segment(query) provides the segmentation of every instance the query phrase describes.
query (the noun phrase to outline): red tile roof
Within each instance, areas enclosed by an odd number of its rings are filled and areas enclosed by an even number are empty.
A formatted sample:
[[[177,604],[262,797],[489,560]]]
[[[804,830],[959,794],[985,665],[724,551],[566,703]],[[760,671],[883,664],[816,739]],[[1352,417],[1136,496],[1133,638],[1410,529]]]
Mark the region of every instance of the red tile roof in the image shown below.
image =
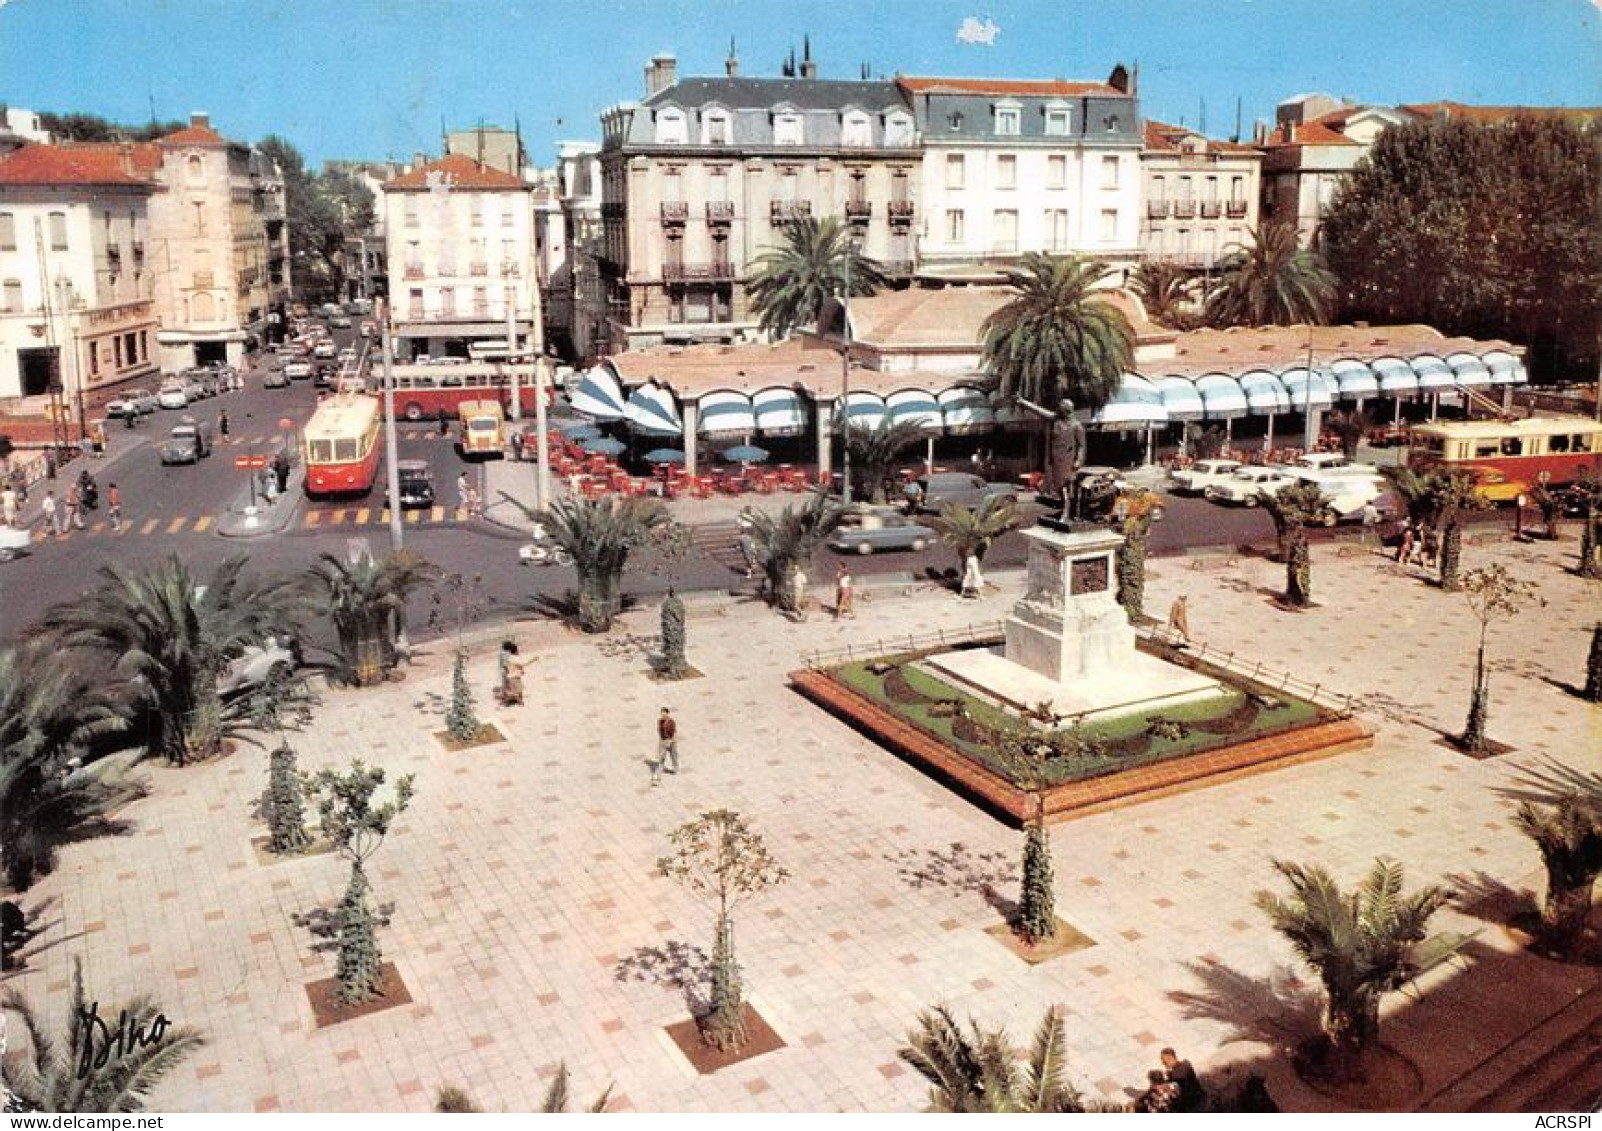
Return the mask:
[[[1147,118],[1144,124],[1144,148],[1149,151],[1178,152],[1181,139],[1190,136],[1205,137],[1198,132]],[[1206,138],[1208,147],[1212,152],[1250,154],[1258,152],[1254,147],[1224,140]]]
[[[228,140],[208,126],[192,125],[185,128],[163,136],[157,140],[159,144],[174,146],[225,146],[229,144]]]
[[[532,187],[519,177],[481,164],[469,157],[459,154],[452,154],[413,169],[409,172],[385,182],[384,191],[425,191],[440,182],[454,189],[504,190],[517,189],[527,190]]]
[[[54,186],[59,185],[114,185],[152,187],[152,167],[146,154],[135,156],[142,147],[130,145],[125,149],[114,144],[97,145],[28,145],[0,158],[0,185]]]
[[[1000,96],[1020,95],[1071,97],[1090,94],[1118,96],[1124,93],[1102,82],[1082,82],[924,77],[900,76],[895,80],[903,89],[911,93],[933,93],[970,94]]]
[[[1503,122],[1515,116],[1558,117],[1580,122],[1602,119],[1602,108],[1563,107],[1493,106],[1474,106],[1451,101],[1439,101],[1430,103],[1401,105],[1398,109],[1423,117],[1450,117],[1485,123]]]
[[[1264,147],[1271,148],[1322,145],[1351,146],[1360,144],[1317,120],[1294,126],[1293,132],[1287,137],[1287,126],[1280,126],[1270,133],[1269,138]]]

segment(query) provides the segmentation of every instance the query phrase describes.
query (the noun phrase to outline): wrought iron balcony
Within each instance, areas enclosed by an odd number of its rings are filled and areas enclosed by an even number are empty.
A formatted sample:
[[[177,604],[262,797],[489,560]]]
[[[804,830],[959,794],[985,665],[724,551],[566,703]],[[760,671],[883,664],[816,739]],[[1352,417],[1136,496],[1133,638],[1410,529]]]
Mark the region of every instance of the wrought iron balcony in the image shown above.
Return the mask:
[[[886,275],[895,278],[911,277],[915,270],[915,263],[911,260],[882,260],[881,265]]]
[[[1222,207],[1221,202],[1214,200],[1208,200],[1202,202],[1200,206],[1200,214],[1203,219],[1216,219],[1221,215]]]
[[[709,201],[706,205],[706,218],[709,223],[718,224],[726,224],[731,223],[734,217],[734,204],[729,201]]]
[[[683,224],[687,221],[689,209],[686,201],[663,201],[661,205],[661,219],[664,224]]]
[[[866,221],[871,217],[873,209],[872,202],[865,200],[848,200],[845,204],[845,213],[848,219],[858,221]]]
[[[1246,217],[1248,210],[1248,203],[1243,200],[1232,200],[1226,203],[1226,213],[1228,217],[1236,219]]]
[[[488,267],[487,263],[481,262],[475,262],[470,265],[469,272],[471,276],[488,276]]]
[[[1194,200],[1179,200],[1172,203],[1172,213],[1175,218],[1184,219],[1194,218],[1196,211],[1196,206]]]
[[[425,276],[421,265],[410,265],[405,268],[404,277],[409,280],[420,280]]]
[[[1165,200],[1149,200],[1147,204],[1148,218],[1159,219],[1167,217],[1169,213],[1169,202]]]
[[[780,222],[811,217],[812,212],[811,203],[807,201],[787,200],[776,199],[771,201],[770,208],[770,214],[773,221]]]
[[[669,262],[664,264],[662,272],[664,280],[674,282],[717,281],[731,281],[737,276],[731,262],[715,261],[707,263],[693,263]]]
[[[890,201],[888,207],[888,214],[891,225],[898,227],[905,227],[910,225],[913,219],[915,210],[914,201]]]

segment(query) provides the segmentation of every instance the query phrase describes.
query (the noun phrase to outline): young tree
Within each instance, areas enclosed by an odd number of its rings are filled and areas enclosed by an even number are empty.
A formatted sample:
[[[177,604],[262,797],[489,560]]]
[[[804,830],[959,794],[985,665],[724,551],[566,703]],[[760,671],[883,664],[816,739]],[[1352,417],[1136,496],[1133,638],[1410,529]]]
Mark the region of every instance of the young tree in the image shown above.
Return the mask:
[[[1434,471],[1426,475],[1430,499],[1429,508],[1437,516],[1441,532],[1439,568],[1439,584],[1444,591],[1458,590],[1461,563],[1462,529],[1465,513],[1485,509],[1490,505],[1477,489],[1471,475],[1462,471]]]
[[[347,678],[356,687],[381,683],[398,664],[397,637],[407,600],[422,586],[440,579],[438,568],[406,550],[377,559],[366,553],[352,561],[327,553],[307,572],[314,590],[316,607],[332,621],[339,644],[339,656]]]
[[[458,742],[468,743],[477,738],[482,725],[477,716],[473,697],[466,673],[466,653],[459,647],[454,654],[451,692],[446,715],[446,732]]]
[[[944,1005],[919,1014],[917,1026],[897,1054],[931,1084],[928,1111],[939,1113],[1075,1113],[1087,1110],[1080,1093],[1066,1078],[1066,1039],[1062,1017],[1057,1008],[1048,1009],[1037,1029],[1026,1063],[1022,1063],[1001,1029],[985,1030],[971,1019],[965,1032]]]
[[[741,519],[748,525],[762,562],[767,583],[768,600],[783,611],[796,611],[799,596],[794,589],[794,570],[797,563],[810,561],[812,555],[838,526],[844,512],[837,499],[815,488],[806,503],[798,509],[788,503],[776,516],[767,511],[749,507],[741,511]]]
[[[1577,572],[1580,576],[1593,579],[1602,578],[1602,476],[1583,474],[1572,489],[1579,495],[1581,506],[1581,531]]]
[[[1558,796],[1552,804],[1520,803],[1513,821],[1538,847],[1547,873],[1547,888],[1541,914],[1542,931],[1548,943],[1560,954],[1574,955],[1580,952],[1592,904],[1592,889],[1602,869],[1602,797],[1593,791],[1587,793],[1571,792]]]
[[[719,809],[705,813],[669,834],[674,853],[657,861],[658,872],[716,906],[716,931],[712,953],[711,988],[708,1012],[698,1020],[703,1040],[726,1053],[740,1049],[747,1039],[743,1016],[743,991],[735,955],[732,912],[737,905],[784,882],[790,875],[772,856],[762,838],[735,811]]]
[[[1208,297],[1205,310],[1207,319],[1214,326],[1249,326],[1315,324],[1327,322],[1333,310],[1337,294],[1336,280],[1317,252],[1300,246],[1297,230],[1293,224],[1269,221],[1256,230],[1251,245],[1235,245],[1220,266],[1221,276]]]
[[[1140,298],[1148,316],[1154,323],[1181,331],[1196,329],[1199,319],[1193,309],[1196,299],[1197,281],[1184,266],[1172,260],[1145,259],[1136,266],[1130,280],[1131,287]]]
[[[1286,566],[1285,604],[1293,608],[1305,608],[1311,604],[1311,557],[1306,532],[1307,526],[1321,519],[1328,509],[1329,502],[1318,485],[1307,481],[1296,481],[1277,492],[1263,491],[1260,496],[1263,506],[1273,521],[1280,540],[1281,554]]]
[[[570,1074],[564,1062],[559,1064],[557,1071],[541,1100],[538,1112],[544,1114],[566,1113],[569,1109],[570,1092],[569,1087]],[[481,1113],[482,1109],[466,1091],[454,1085],[446,1085],[439,1088],[436,1094],[435,1113]],[[612,1090],[610,1084],[598,1098],[586,1109],[588,1113],[604,1113]]]
[[[269,846],[274,853],[290,854],[302,851],[312,842],[305,825],[306,778],[298,769],[295,751],[286,744],[280,744],[269,754],[269,778],[267,804],[267,814],[270,833]]]
[[[945,544],[955,553],[959,578],[970,554],[981,561],[995,540],[1014,528],[1019,520],[1014,499],[992,494],[984,498],[977,507],[971,508],[961,503],[948,503],[930,522]]]
[[[996,378],[1002,396],[1021,397],[1051,409],[1067,398],[1079,409],[1092,410],[1103,406],[1119,388],[1124,375],[1133,365],[1133,332],[1124,313],[1096,291],[1099,283],[1110,271],[1104,262],[1030,252],[1023,257],[1019,268],[1004,271],[1012,296],[1009,302],[987,317],[981,328],[984,367]]]
[[[686,607],[671,587],[662,605],[660,614],[663,663],[664,677],[676,680],[684,678],[689,671],[686,655]]]
[[[885,482],[891,470],[904,451],[916,444],[927,435],[922,426],[911,421],[902,421],[875,429],[859,424],[850,424],[844,438],[852,463],[853,490],[855,497],[879,504],[886,504]]]
[[[1465,728],[1458,741],[1465,750],[1474,754],[1483,754],[1489,747],[1486,731],[1488,711],[1488,672],[1485,661],[1486,641],[1490,624],[1495,620],[1516,615],[1529,603],[1540,600],[1533,584],[1513,576],[1498,562],[1485,567],[1468,571],[1461,578],[1461,588],[1479,624],[1479,633],[1470,710]]]
[[[775,338],[787,337],[795,328],[816,322],[827,300],[845,295],[848,281],[851,295],[871,295],[889,283],[880,263],[860,253],[846,224],[836,217],[815,219],[810,216],[787,221],[782,229],[782,243],[759,256],[748,289],[753,311],[759,316],[762,329]]]
[[[620,581],[632,551],[646,544],[653,531],[670,523],[670,516],[659,500],[641,498],[588,500],[579,498],[558,499],[539,516],[554,541],[571,556],[579,581],[579,625],[587,633],[606,632],[621,605]]]
[[[370,901],[371,887],[365,874],[365,862],[378,850],[396,818],[408,807],[414,795],[414,775],[404,775],[396,780],[392,801],[376,805],[373,798],[386,779],[385,771],[356,760],[344,774],[327,768],[316,776],[322,833],[351,864],[351,877],[337,914],[338,927],[337,998],[341,1003],[354,1006],[379,995],[382,959],[376,936],[377,918]]]
[[[1585,683],[1582,690],[1583,698],[1593,703],[1602,702],[1602,621],[1598,621],[1593,627],[1588,657]]]
[[[1153,519],[1161,501],[1153,491],[1137,488],[1125,494],[1121,502],[1124,513],[1119,526],[1124,539],[1118,550],[1116,565],[1117,577],[1117,599],[1131,618],[1136,620],[1143,616],[1147,545]]]
[[[81,959],[75,959],[71,997],[68,1003],[64,1047],[50,1035],[25,999],[13,988],[0,995],[0,1009],[17,1017],[28,1036],[28,1051],[0,1050],[0,1092],[10,1092],[15,1110],[54,1113],[124,1113],[144,1111],[151,1089],[206,1042],[194,1028],[173,1025],[147,995],[104,1007],[84,994]],[[140,1035],[126,1041],[120,1050],[112,1047],[112,1038],[96,1028],[95,1020],[108,1029],[117,1025],[123,1033]]]
[[[1413,947],[1425,939],[1428,920],[1450,897],[1450,891],[1435,884],[1406,896],[1401,865],[1381,858],[1354,892],[1344,893],[1325,869],[1276,860],[1272,864],[1292,887],[1289,901],[1262,890],[1255,902],[1324,985],[1322,1068],[1335,1079],[1348,1080],[1362,1076],[1364,1054],[1378,1041],[1380,1004],[1384,994],[1402,988],[1417,970],[1411,960]]]

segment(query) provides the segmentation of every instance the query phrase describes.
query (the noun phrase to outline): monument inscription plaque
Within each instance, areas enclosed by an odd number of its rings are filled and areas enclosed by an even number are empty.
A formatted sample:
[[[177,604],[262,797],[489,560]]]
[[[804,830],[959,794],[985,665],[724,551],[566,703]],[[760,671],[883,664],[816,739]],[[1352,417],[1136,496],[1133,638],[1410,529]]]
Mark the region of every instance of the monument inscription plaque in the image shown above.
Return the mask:
[[[1105,591],[1108,587],[1108,559],[1105,555],[1092,558],[1078,559],[1071,563],[1070,586],[1070,595],[1078,595]]]

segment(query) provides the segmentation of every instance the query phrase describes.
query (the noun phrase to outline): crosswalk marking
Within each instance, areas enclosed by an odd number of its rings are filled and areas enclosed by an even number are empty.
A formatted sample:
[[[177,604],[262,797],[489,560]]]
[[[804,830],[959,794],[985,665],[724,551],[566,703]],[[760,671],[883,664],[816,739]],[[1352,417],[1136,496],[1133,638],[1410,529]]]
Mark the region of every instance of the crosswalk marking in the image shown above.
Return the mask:
[[[405,514],[405,518],[408,523],[415,524],[419,521],[422,511],[413,511]]]
[[[442,522],[444,519],[444,508],[440,506],[436,506],[431,509],[430,516],[432,522]]]
[[[367,525],[370,515],[370,508],[359,508],[356,512],[354,521],[358,525]]]
[[[174,534],[179,532],[187,520],[185,517],[178,517],[171,520],[166,529],[167,534]]]
[[[152,518],[147,520],[143,525],[140,532],[147,535],[153,532],[160,520]]]
[[[306,516],[305,525],[309,527],[316,527],[321,523],[323,512],[316,510],[310,510]]]
[[[199,533],[206,531],[211,526],[213,519],[210,515],[200,517],[195,523],[193,528],[194,532]]]
[[[334,510],[329,520],[330,524],[340,524],[344,522],[349,514],[348,510],[344,508]]]

